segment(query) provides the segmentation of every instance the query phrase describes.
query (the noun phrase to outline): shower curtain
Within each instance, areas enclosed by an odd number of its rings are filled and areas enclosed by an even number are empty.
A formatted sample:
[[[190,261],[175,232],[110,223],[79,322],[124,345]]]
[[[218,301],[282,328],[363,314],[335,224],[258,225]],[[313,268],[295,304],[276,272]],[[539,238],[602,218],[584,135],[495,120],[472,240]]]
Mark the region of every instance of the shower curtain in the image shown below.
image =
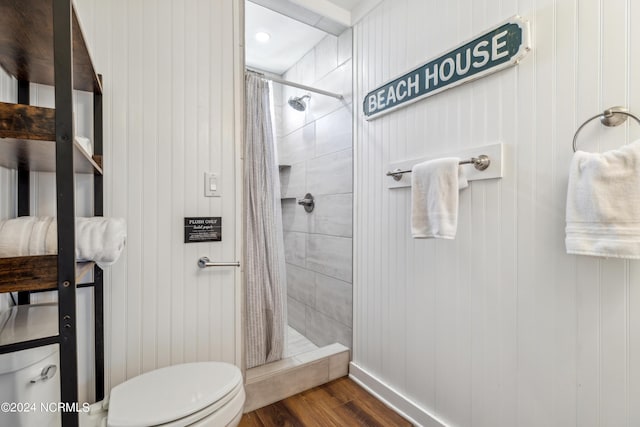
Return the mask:
[[[245,196],[246,264],[246,288],[247,340],[246,344],[247,368],[282,359],[285,347],[286,295],[286,281],[278,167],[276,160],[268,81],[253,73],[247,73],[246,77],[245,170],[244,174]]]

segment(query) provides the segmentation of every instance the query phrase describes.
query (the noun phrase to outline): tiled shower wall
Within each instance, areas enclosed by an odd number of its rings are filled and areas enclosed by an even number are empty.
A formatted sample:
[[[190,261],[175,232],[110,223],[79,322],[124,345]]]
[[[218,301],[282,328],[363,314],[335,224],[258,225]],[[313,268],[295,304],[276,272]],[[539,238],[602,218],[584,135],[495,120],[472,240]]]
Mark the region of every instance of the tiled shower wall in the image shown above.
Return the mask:
[[[289,107],[286,101],[290,96],[301,96],[308,93],[300,89],[274,85],[278,152],[278,160],[281,165],[290,165],[280,172],[282,195],[283,222],[287,270],[288,319],[289,325],[320,346],[338,342],[351,347],[352,337],[352,109],[351,101],[352,83],[352,32],[348,30],[339,37],[327,36],[283,75],[285,79],[344,95],[344,101],[312,93],[305,112],[299,112]],[[315,210],[310,214],[296,202],[307,193],[311,193],[315,199]]]

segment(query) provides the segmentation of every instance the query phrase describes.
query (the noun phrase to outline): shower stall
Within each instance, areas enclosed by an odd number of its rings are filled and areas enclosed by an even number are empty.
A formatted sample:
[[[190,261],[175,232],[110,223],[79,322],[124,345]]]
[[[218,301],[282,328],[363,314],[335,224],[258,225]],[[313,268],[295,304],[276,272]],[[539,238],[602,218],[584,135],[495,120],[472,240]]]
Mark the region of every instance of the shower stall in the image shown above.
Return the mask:
[[[248,47],[246,61],[249,72],[258,73],[271,82],[271,103],[280,189],[280,202],[285,255],[287,339],[288,345],[282,357],[292,356],[305,351],[335,343],[351,348],[352,338],[352,107],[351,29],[347,29],[337,36],[325,33],[315,39],[311,46],[284,69],[276,72],[263,68],[253,56],[259,56],[265,48],[253,51]],[[259,7],[252,3],[247,3],[247,28],[252,27],[253,14]],[[248,32],[246,36],[248,44],[253,35]]]
[[[287,285],[287,309],[290,331],[288,355],[310,348],[308,342],[301,348],[295,345],[302,341],[298,334],[304,337],[313,345],[321,347],[336,342],[351,348],[352,336],[352,127],[351,82],[351,33],[348,31],[339,37],[328,35],[282,75],[283,79],[311,87],[313,91],[296,86],[279,84],[273,85],[277,140],[277,153],[280,174]]]

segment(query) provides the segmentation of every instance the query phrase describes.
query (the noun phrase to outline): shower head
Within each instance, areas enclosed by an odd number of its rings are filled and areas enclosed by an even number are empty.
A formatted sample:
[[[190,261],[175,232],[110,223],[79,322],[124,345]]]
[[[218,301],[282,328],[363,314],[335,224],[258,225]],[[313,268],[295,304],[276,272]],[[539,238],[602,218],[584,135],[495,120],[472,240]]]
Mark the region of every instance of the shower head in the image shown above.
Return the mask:
[[[306,110],[306,103],[304,102],[304,98],[310,98],[310,94],[309,96],[308,94],[301,97],[290,97],[288,101],[289,106],[290,106],[296,110],[301,112]]]

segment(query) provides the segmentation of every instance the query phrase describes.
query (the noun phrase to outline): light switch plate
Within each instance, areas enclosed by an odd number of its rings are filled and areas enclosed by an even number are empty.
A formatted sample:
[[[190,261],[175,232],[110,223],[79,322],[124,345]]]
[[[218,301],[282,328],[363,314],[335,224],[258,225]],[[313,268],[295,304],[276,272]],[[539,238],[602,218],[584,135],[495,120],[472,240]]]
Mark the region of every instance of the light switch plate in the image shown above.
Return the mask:
[[[220,182],[218,174],[210,172],[205,172],[204,186],[204,190],[205,197],[221,197],[220,186]]]

